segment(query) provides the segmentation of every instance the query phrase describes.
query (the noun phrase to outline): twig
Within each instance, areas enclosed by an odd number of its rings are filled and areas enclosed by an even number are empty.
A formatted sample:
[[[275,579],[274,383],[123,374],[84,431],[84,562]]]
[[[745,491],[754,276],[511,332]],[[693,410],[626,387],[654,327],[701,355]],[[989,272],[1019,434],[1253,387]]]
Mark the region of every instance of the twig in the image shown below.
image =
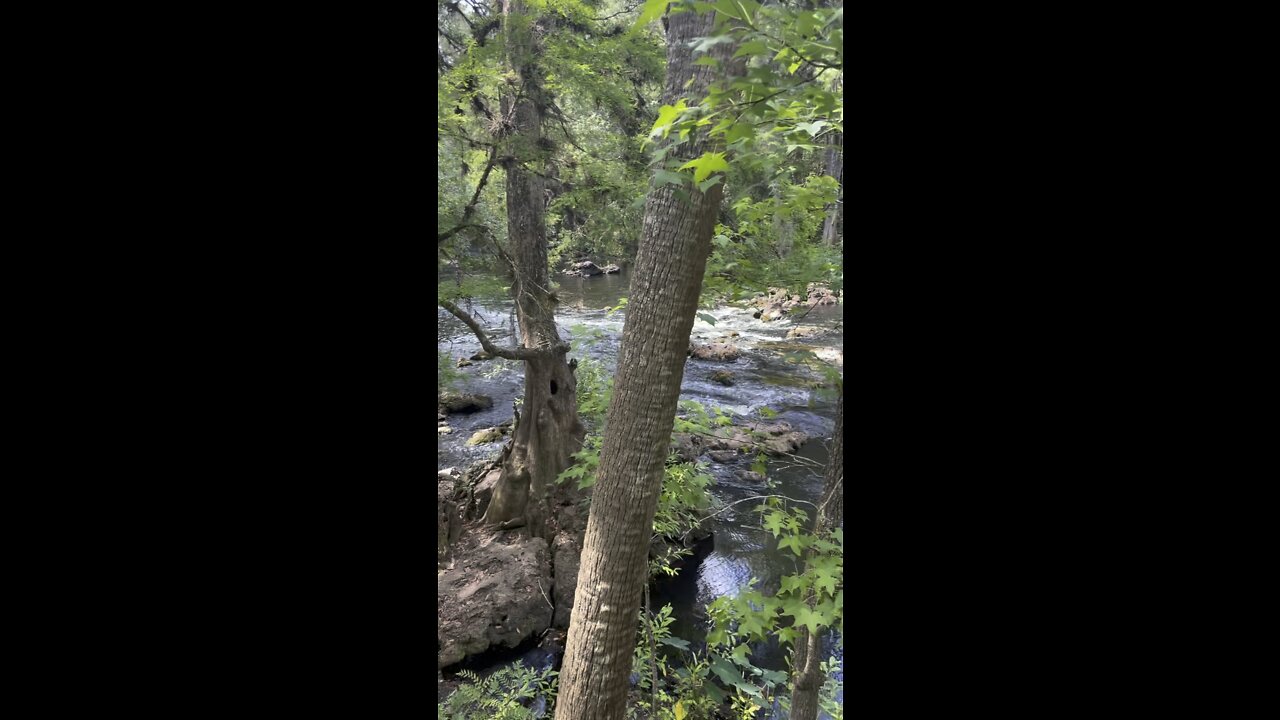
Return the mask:
[[[807,504],[816,508],[818,507],[815,503],[780,495],[772,495],[755,496],[742,499],[729,504],[705,516],[704,520],[717,515],[736,505],[746,502],[777,497],[796,503]],[[682,541],[694,528],[691,528],[681,535]],[[655,534],[651,537],[651,541],[659,538],[659,534]]]
[[[540,592],[554,613],[554,606],[550,600],[541,586],[540,579],[538,579],[537,584]],[[546,631],[543,632],[544,636]]]

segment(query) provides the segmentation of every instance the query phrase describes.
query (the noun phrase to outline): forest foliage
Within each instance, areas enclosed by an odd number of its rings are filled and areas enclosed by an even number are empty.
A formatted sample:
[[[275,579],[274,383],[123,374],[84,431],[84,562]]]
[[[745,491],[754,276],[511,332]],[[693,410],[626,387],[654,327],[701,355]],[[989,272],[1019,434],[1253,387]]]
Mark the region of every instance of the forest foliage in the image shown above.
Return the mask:
[[[438,219],[440,296],[451,300],[491,296],[507,290],[501,274],[493,272],[508,245],[503,164],[518,161],[545,177],[547,223],[552,274],[579,258],[627,263],[637,252],[647,192],[665,184],[691,194],[721,183],[726,193],[703,283],[703,302],[736,301],[774,285],[799,291],[812,281],[843,287],[842,235],[832,244],[822,233],[843,193],[832,166],[843,161],[843,10],[839,2],[724,0],[709,2],[682,0],[525,0],[530,12],[507,21],[540,23],[543,41],[534,59],[544,79],[544,139],[535,147],[508,147],[503,96],[513,86],[495,6],[477,0],[440,2],[438,16]],[[751,645],[769,641],[792,644],[801,628],[843,636],[843,528],[815,532],[812,514],[788,499],[770,496],[755,508],[762,529],[796,560],[796,567],[771,594],[756,585],[734,597],[719,597],[705,609],[711,625],[702,644],[670,635],[671,607],[641,609],[636,636],[632,716],[680,720],[712,720],[727,708],[745,720],[774,705],[786,707],[788,675],[751,664]],[[484,679],[472,675],[440,709],[440,717],[536,717],[534,698],[544,698],[538,710],[550,716],[555,694],[555,673],[509,668]],[[666,54],[661,18],[669,12],[714,12],[717,32],[692,44],[697,63],[724,71],[706,95],[660,104]],[[714,508],[705,467],[673,457],[666,464],[654,536],[678,537]],[[590,434],[561,480],[585,489],[593,482],[611,389],[609,374],[596,361],[583,359],[576,370],[579,413]],[[728,421],[722,411],[697,406],[676,419],[672,432],[713,432]],[[835,698],[842,686],[830,677],[831,660],[823,662],[822,709],[833,718],[843,717]],[[681,140],[706,129],[717,145],[695,158],[681,155]],[[650,564],[653,575],[678,573],[679,551]],[[732,67],[724,67],[706,51],[727,42],[734,48]],[[442,386],[454,380],[451,368],[437,378]],[[753,470],[766,471],[762,456]]]

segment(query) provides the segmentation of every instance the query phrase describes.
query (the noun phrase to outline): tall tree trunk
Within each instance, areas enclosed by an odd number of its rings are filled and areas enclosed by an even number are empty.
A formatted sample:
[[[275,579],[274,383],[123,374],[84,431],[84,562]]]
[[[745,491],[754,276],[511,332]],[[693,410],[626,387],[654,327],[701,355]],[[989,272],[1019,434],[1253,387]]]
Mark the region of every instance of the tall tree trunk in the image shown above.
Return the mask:
[[[834,246],[839,238],[843,238],[843,134],[834,132],[827,136],[828,149],[825,157],[826,173],[838,181],[837,201],[828,209],[823,228],[823,242],[829,246]],[[836,81],[837,92],[842,92],[842,77]]]
[[[631,660],[637,638],[636,620],[647,572],[648,539],[650,535],[679,396],[687,350],[722,192],[722,183],[703,193],[694,188],[683,188],[683,200],[671,184],[655,187],[651,184],[632,279],[611,404],[592,501],[562,671],[556,717],[560,720],[619,720],[624,717]],[[717,72],[706,65],[693,65],[692,39],[712,35],[715,13],[684,12],[667,16],[668,67],[662,103],[674,105],[681,96],[700,101]],[[704,132],[697,132],[679,152],[688,157],[698,157],[710,146]],[[724,62],[729,59],[730,44],[720,44],[712,52]]]
[[[823,660],[819,635],[810,633],[803,625],[795,642],[795,649],[790,720],[816,720],[818,705],[818,693],[823,682],[819,665]],[[825,473],[824,488],[815,520],[815,534],[835,528],[843,516],[843,387],[841,383],[831,454]]]
[[[539,39],[521,0],[503,0],[508,63],[517,81],[503,100],[503,117],[509,121],[505,161],[508,234],[513,252],[509,259],[522,347],[545,352],[525,360],[525,394],[514,432],[511,448],[504,461],[502,477],[493,494],[484,518],[486,523],[516,526],[522,518],[532,535],[550,539],[548,497],[557,476],[571,464],[571,454],[579,449],[585,432],[578,416],[575,379],[554,321],[555,300],[551,292],[548,269],[544,185],[542,177],[525,166],[541,164],[543,93],[537,58]]]

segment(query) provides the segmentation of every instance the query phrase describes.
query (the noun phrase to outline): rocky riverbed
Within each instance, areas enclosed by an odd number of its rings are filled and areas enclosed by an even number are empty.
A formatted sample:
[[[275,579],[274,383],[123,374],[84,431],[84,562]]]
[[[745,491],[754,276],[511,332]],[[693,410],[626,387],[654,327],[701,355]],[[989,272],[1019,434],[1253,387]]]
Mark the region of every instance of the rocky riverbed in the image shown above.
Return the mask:
[[[759,578],[767,591],[782,575],[795,571],[793,554],[778,551],[751,512],[752,498],[768,492],[811,501],[818,496],[833,421],[834,393],[829,376],[843,367],[843,301],[836,294],[816,285],[800,296],[773,290],[741,305],[702,310],[716,322],[698,319],[692,333],[681,398],[726,411],[734,423],[709,437],[676,437],[681,455],[705,463],[717,481],[711,490],[719,509],[705,525],[710,536],[679,577],[655,589],[654,604],[671,603],[676,619],[673,634],[698,643],[704,635],[702,607],[720,595],[741,593],[750,578]],[[441,627],[439,665],[446,670],[466,658],[498,658],[494,651],[529,654],[568,621],[563,595],[571,597],[577,547],[563,537],[552,543],[476,536],[475,546],[451,548],[450,558],[441,558],[440,582],[449,599],[467,593]],[[442,478],[441,498],[461,522],[468,511],[457,499],[458,487],[483,497],[489,473],[477,476],[507,442],[514,402],[522,393],[521,363],[480,356],[480,345],[466,327],[441,310],[439,349],[458,364],[462,377],[438,406],[438,470],[456,469]],[[601,364],[606,377],[612,375],[626,309],[611,311],[626,294],[626,270],[620,273],[561,279],[559,324],[562,337],[574,341],[570,357]],[[473,307],[484,328],[508,342],[515,335],[510,300],[496,299]],[[768,489],[764,477],[749,469],[758,451],[781,458],[768,469],[775,486]],[[783,667],[775,648],[755,648],[756,661],[766,666]],[[504,592],[513,597],[494,603]]]

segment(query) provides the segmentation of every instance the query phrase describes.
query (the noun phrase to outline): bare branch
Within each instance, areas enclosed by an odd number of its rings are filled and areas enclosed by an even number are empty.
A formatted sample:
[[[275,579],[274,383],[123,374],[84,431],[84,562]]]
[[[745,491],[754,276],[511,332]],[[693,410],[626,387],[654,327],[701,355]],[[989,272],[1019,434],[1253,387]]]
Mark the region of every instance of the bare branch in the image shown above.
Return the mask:
[[[476,228],[481,230],[488,231],[487,226],[471,223],[462,223],[443,233],[439,234],[438,239],[438,245],[442,243],[463,229]]]
[[[547,357],[560,353],[568,352],[571,346],[562,342],[543,348],[503,348],[495,346],[472,317],[453,303],[444,299],[439,299],[438,304],[468,326],[477,337],[485,351],[494,356],[514,360],[529,360],[537,358]]]

